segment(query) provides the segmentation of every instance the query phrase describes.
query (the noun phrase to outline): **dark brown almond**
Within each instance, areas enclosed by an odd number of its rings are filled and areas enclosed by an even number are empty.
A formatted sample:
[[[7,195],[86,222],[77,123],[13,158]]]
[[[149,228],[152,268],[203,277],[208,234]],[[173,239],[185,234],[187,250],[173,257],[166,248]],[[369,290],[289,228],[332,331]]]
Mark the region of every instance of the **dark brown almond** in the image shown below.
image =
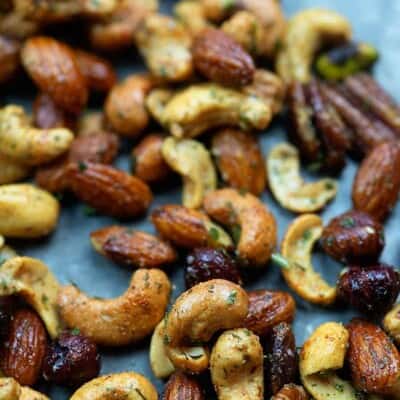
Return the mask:
[[[162,400],[203,400],[205,399],[203,391],[200,385],[195,378],[184,374],[183,372],[175,372],[169,379],[164,389],[164,392],[162,396]]]

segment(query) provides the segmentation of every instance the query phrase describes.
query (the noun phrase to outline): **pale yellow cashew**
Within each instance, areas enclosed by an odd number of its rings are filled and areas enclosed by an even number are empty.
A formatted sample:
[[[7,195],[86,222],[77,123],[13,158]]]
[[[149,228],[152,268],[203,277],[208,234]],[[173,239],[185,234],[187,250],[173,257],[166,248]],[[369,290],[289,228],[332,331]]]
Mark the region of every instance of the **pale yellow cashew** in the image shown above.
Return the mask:
[[[41,393],[29,388],[30,387],[20,386],[18,382],[12,378],[0,378],[0,399],[3,400],[49,400],[49,398]]]
[[[62,318],[69,328],[77,328],[85,335],[99,345],[112,346],[121,346],[136,342],[151,334],[164,315],[168,304],[171,287],[170,281],[163,271],[156,269],[138,269],[132,276],[130,286],[124,294],[114,299],[98,299],[89,297],[74,286],[66,286],[61,288],[58,298],[59,311]]]
[[[383,326],[386,332],[394,339],[397,344],[400,344],[400,304],[398,304],[393,307],[393,309],[386,314],[383,321]]]
[[[0,154],[0,184],[7,184],[17,182],[24,179],[28,176],[30,172],[30,168],[14,161],[4,155]]]

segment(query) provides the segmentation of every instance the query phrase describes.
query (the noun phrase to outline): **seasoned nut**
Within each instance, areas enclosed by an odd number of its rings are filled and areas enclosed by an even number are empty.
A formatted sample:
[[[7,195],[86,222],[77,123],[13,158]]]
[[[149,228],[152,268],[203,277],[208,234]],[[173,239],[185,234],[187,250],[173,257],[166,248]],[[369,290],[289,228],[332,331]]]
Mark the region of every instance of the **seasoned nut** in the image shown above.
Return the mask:
[[[33,400],[31,399],[40,400],[49,400],[49,398],[41,393],[24,386],[20,386],[18,382],[12,378],[0,378],[0,397],[4,400],[16,400],[14,399],[23,400]]]
[[[249,303],[249,311],[244,326],[259,336],[263,338],[267,337],[270,333],[273,327],[281,323],[291,323],[294,319],[296,305],[292,296],[285,292],[262,290],[248,291]]]
[[[202,3],[197,1],[190,1],[185,0],[177,2],[174,8],[174,14],[176,17],[190,33],[194,36],[201,32],[206,28],[210,26],[205,16],[204,7]]]
[[[204,400],[204,394],[201,388],[199,383],[194,378],[187,375],[181,372],[177,372],[171,376],[166,385],[162,396],[161,400],[177,400],[181,399],[200,400]]]
[[[10,80],[15,74],[19,67],[20,62],[19,57],[20,43],[17,41],[0,34],[0,83],[4,83]]]
[[[78,198],[100,212],[119,218],[132,218],[144,213],[149,206],[152,200],[152,194],[148,186],[138,178],[131,176],[124,172],[109,166],[96,163],[73,163],[68,166],[67,171],[67,178],[70,184],[71,189]]]
[[[241,131],[227,128],[216,133],[213,137],[211,151],[216,160],[218,168],[223,180],[231,187],[249,192],[257,196],[262,193],[266,185],[266,173],[265,166],[261,150],[257,139],[251,133],[245,133]]]
[[[170,241],[176,246],[190,249],[192,248],[208,246],[215,248],[221,247],[224,248],[232,248],[233,244],[231,239],[225,231],[217,225],[211,222],[209,218],[201,212],[177,205],[167,205],[156,208],[152,213],[151,218],[156,228],[163,238]]]
[[[335,259],[345,263],[353,263],[367,264],[375,262],[379,257],[383,249],[385,243],[383,226],[366,212],[352,210],[342,214],[332,219],[324,229],[321,238],[321,243],[325,252]]]
[[[151,91],[146,98],[145,102],[147,109],[151,115],[158,123],[163,124],[162,119],[164,110],[167,104],[175,94],[173,90],[161,88],[156,88]]]
[[[0,154],[0,185],[18,182],[26,178],[31,173],[30,167],[26,166],[15,161],[7,157]]]
[[[396,142],[390,142],[381,144],[377,147],[365,158],[360,166],[354,181],[352,195],[353,203],[355,208],[370,214],[379,220],[383,220],[389,213],[397,201],[400,189],[400,144]]]
[[[91,241],[93,246],[97,251],[120,265],[137,268],[161,268],[177,260],[177,255],[172,246],[156,237],[146,233],[129,229],[121,226],[112,226],[100,229],[91,233]]]
[[[301,386],[296,385],[292,384],[287,384],[289,385],[284,385],[282,389],[274,396],[273,396],[271,400],[308,400],[309,398],[303,387]]]
[[[236,42],[232,38],[222,31],[214,28],[208,28],[196,36],[192,48],[193,60],[195,68],[204,76],[208,79],[226,86],[242,86],[252,83],[255,71],[254,63],[250,55]]]
[[[385,330],[394,340],[397,344],[400,344],[400,304],[398,304],[394,306],[392,310],[385,315],[383,322],[383,326]]]

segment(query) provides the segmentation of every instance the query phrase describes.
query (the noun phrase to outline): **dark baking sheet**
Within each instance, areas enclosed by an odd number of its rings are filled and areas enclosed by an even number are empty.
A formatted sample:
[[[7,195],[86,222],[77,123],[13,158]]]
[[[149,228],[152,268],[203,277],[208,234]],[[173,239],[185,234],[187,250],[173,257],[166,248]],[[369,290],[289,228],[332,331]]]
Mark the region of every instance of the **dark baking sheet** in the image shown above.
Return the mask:
[[[54,234],[45,240],[33,243],[13,243],[20,253],[42,259],[53,271],[64,285],[73,281],[83,290],[95,296],[108,297],[117,296],[125,290],[130,279],[131,271],[118,267],[93,251],[89,241],[90,232],[101,227],[118,222],[110,218],[102,216],[91,217],[86,215],[84,205],[77,202],[64,201],[59,227]],[[381,58],[375,69],[375,77],[400,101],[400,54],[400,2],[396,0],[284,0],[283,7],[288,16],[299,10],[309,7],[322,6],[336,10],[345,15],[351,20],[356,38],[371,42],[380,50]],[[141,373],[150,378],[161,393],[163,382],[153,377],[148,360],[148,340],[139,345],[117,349],[102,349],[102,367],[101,374],[131,370]],[[315,307],[297,298],[297,314],[294,327],[299,346],[314,328],[325,321],[333,320],[346,322],[354,315],[351,311],[342,309],[324,309]],[[349,160],[348,165],[340,177],[340,189],[337,197],[326,209],[322,215],[325,221],[351,207],[351,186],[357,166]],[[389,263],[400,264],[400,258],[398,226],[400,219],[400,206],[397,207],[386,224],[386,233],[387,243],[382,259]],[[1,103],[17,102],[29,107],[35,92],[30,82],[25,81],[7,87],[0,96]],[[263,288],[288,290],[277,268],[271,265],[263,273],[254,278],[247,288]],[[122,57],[117,57],[113,60],[121,77],[134,72],[143,70],[143,62],[134,50],[130,50]],[[264,155],[276,143],[285,140],[286,136],[283,121],[275,121],[268,131],[260,135]],[[278,220],[280,239],[294,215],[280,208],[267,191],[261,196]],[[157,191],[151,208],[168,203],[180,203],[180,186],[172,184]],[[316,267],[333,283],[342,267],[321,254],[316,254],[314,260]],[[183,275],[181,266],[178,262],[175,267],[169,269],[168,273],[174,284],[173,299],[183,291]],[[42,384],[39,389],[48,394],[52,399],[61,400],[68,398],[72,391],[66,389]],[[129,153],[132,143],[126,145],[123,152],[117,162],[118,167],[129,170]],[[147,217],[127,225],[150,232],[155,232]],[[174,1],[161,0],[163,11],[169,11]]]

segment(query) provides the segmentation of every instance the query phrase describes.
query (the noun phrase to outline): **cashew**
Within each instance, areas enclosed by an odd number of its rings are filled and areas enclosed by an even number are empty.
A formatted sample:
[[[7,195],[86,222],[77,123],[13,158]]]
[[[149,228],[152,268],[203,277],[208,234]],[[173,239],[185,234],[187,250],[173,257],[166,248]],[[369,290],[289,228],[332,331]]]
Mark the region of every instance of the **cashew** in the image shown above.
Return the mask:
[[[189,0],[190,1],[185,0],[177,2],[174,8],[174,13],[176,17],[191,34],[195,35],[201,32],[205,28],[210,26],[206,18],[203,5],[202,6],[201,2]]]
[[[137,373],[133,372],[125,372],[123,373],[114,374],[102,376],[86,383],[73,394],[70,400],[152,400],[158,400],[158,395],[156,390],[149,380]]]
[[[6,237],[27,238],[35,238],[44,236],[50,233],[55,227],[57,223],[59,215],[59,202],[49,193],[29,184],[11,184],[0,186],[0,233]]]
[[[73,140],[73,133],[69,130],[64,128],[46,129],[43,130],[32,127],[29,120],[22,107],[11,105],[0,109],[0,153],[4,156],[8,157],[16,162],[29,166],[39,165],[50,161],[56,158],[68,150]]]
[[[57,310],[57,297],[59,289],[59,283],[46,265],[39,260],[27,257],[15,257],[8,260],[1,266],[0,273],[0,296],[12,295],[16,294],[20,296],[29,304],[34,308],[42,319],[51,337],[54,338],[58,336],[61,326]]]
[[[135,42],[144,58],[149,69],[153,75],[168,81],[184,81],[191,77],[193,73],[193,67],[191,51],[192,37],[185,28],[171,17],[158,14],[151,14],[144,19],[135,32],[134,37]]]
[[[400,304],[398,304],[393,307],[393,309],[386,314],[383,321],[383,326],[386,332],[394,339],[397,344],[400,344]]]
[[[162,148],[162,153],[165,160],[170,167],[181,175],[183,179],[183,205],[189,208],[198,208],[202,205],[204,196],[210,191],[215,190],[217,186],[217,174],[209,153],[203,144],[194,140],[187,139],[179,140],[172,137],[165,139]]]
[[[324,45],[328,43],[339,43],[348,41],[352,35],[350,22],[347,19],[335,12],[328,10],[316,8],[312,8],[300,12],[293,17],[289,22],[283,39],[283,43],[277,55],[276,62],[276,70],[283,80],[287,83],[295,80],[303,82],[308,82],[311,77],[311,68],[315,53]]]
[[[242,399],[245,400],[264,400],[264,394],[263,348],[260,343],[259,337],[247,329],[235,329],[224,332],[218,339],[211,353],[210,366],[211,376],[213,384],[218,396],[218,400]]]
[[[74,286],[61,287],[58,298],[58,303],[61,317],[70,328],[79,328],[82,333],[90,338],[97,344],[109,346],[120,346],[136,342],[149,335],[154,329],[165,313],[169,298],[171,285],[165,273],[157,269],[139,269],[132,276],[130,287],[122,296],[114,299],[98,299],[89,297]]]
[[[247,315],[248,309],[248,297],[246,292],[239,286],[229,281],[218,279],[214,279],[197,285],[179,296],[168,315],[165,327],[165,340],[168,357],[176,368],[195,373],[201,372],[208,368],[209,360],[208,348],[199,345],[195,346],[195,343],[206,343],[210,340],[214,333],[220,330],[235,328],[242,326]]]
[[[195,137],[208,130],[225,125],[240,127],[244,130],[256,129],[261,130],[267,127],[272,118],[272,110],[267,104],[257,97],[246,95],[238,91],[226,88],[214,83],[204,83],[190,86],[174,95],[170,101],[166,104],[161,117],[162,124],[176,137]]]
[[[12,378],[0,378],[0,399],[3,400],[49,400],[49,398],[41,393],[33,390],[28,387],[20,386],[18,382]]]
[[[156,121],[162,124],[162,116],[166,105],[171,99],[174,95],[174,90],[158,88],[151,91],[146,98],[146,106],[149,112]]]
[[[237,243],[237,253],[239,257],[244,263],[250,267],[259,267],[264,266],[268,262],[277,242],[277,228],[275,219],[264,204],[258,198],[251,194],[242,193],[230,188],[215,191],[208,194],[204,200],[204,209],[209,216],[218,222],[230,228],[233,236]]]
[[[281,269],[283,275],[287,283],[299,296],[312,303],[323,305],[328,305],[333,304],[336,298],[336,288],[331,286],[314,270],[311,259],[312,255],[312,249],[314,245],[322,235],[323,225],[320,217],[312,214],[306,214],[295,219],[289,227],[282,242],[281,249],[282,255],[286,258],[288,265]]]
[[[14,183],[24,179],[28,176],[30,172],[30,168],[14,161],[4,155],[0,154],[0,185],[5,184]]]
[[[327,203],[335,197],[337,192],[337,181],[329,178],[306,184],[300,175],[300,166],[298,150],[293,146],[287,143],[282,143],[275,146],[270,152],[267,158],[267,168],[269,184],[271,191],[281,206],[291,211],[298,213],[306,213],[318,211],[325,207]]]

